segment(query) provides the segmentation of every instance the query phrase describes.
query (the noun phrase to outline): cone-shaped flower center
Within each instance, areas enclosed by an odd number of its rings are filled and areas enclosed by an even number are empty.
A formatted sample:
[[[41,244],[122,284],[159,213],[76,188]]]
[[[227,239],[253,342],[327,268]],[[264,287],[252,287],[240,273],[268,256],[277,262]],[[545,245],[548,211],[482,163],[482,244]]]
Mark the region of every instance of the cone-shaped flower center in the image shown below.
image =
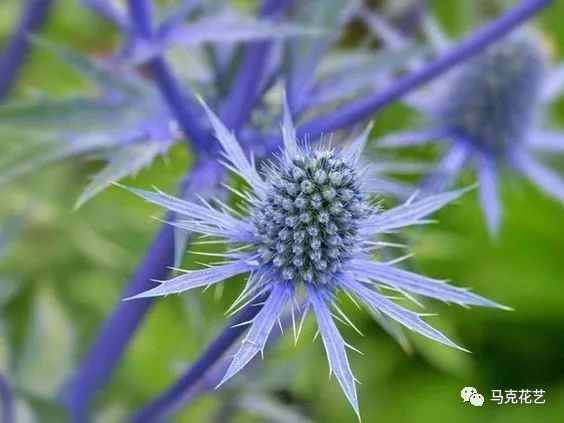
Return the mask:
[[[284,159],[278,167],[269,169],[267,176],[268,189],[264,200],[259,203],[252,214],[257,240],[256,246],[262,260],[266,263],[271,263],[281,280],[292,281],[296,283],[327,283],[331,275],[338,271],[344,262],[349,259],[357,248],[357,234],[360,221],[364,216],[366,208],[365,199],[356,170],[350,165],[330,151],[319,151]]]
[[[452,132],[470,142],[476,143],[482,147],[496,153],[503,152],[507,148],[522,141],[535,115],[545,62],[542,50],[535,39],[530,34],[518,33],[491,47],[460,70],[449,89],[442,109],[441,118]]]

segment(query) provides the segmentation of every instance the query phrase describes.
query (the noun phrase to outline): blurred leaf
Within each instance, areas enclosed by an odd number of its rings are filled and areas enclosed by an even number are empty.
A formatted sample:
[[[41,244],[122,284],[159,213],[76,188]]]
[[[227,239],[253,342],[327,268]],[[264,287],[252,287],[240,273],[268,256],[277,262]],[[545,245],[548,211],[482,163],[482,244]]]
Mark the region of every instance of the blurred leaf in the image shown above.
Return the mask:
[[[390,77],[415,57],[421,56],[428,50],[420,45],[392,51],[339,52],[327,55],[320,66],[316,76],[318,81],[313,89],[311,98],[307,100],[308,106],[316,106],[331,102],[343,101],[359,94],[366,94],[366,90],[372,90],[381,89],[390,82]]]
[[[70,370],[73,356],[74,338],[74,333],[72,325],[51,287],[44,285],[36,289],[35,299],[32,310],[28,330],[24,342],[23,348],[17,359],[14,382],[22,391],[38,397],[53,398]]]
[[[415,345],[415,349],[419,355],[423,356],[432,366],[445,372],[461,377],[468,377],[473,369],[472,360],[472,354],[444,346],[434,342],[429,342],[424,339],[419,339],[419,337],[413,337],[413,342]],[[444,331],[447,333],[455,331]],[[464,348],[469,346],[462,345]],[[440,326],[446,326],[444,324]]]
[[[29,403],[23,399],[19,397],[15,398],[14,417],[15,422],[30,423],[41,423],[42,421],[38,417]],[[47,414],[44,418],[49,419]]]
[[[257,21],[244,16],[229,13],[217,16],[203,18],[188,25],[172,27],[160,35],[165,44],[170,43],[186,46],[191,46],[207,42],[218,43],[225,42],[229,43],[245,41],[258,41],[268,39],[275,39],[287,37],[319,36],[323,34],[321,27],[316,28],[310,25],[306,26],[283,23],[274,23],[267,21]],[[217,31],[218,26],[222,31]]]
[[[18,401],[22,405],[16,409],[16,422],[21,422],[26,423],[30,422],[29,418],[40,423],[59,423],[67,421],[67,413],[60,404],[53,400],[46,400],[30,396],[24,396],[25,401]]]
[[[51,99],[43,97],[24,102],[15,103],[0,107],[0,132],[17,130],[26,133],[42,135],[55,134],[80,130],[91,130],[104,122],[105,128],[123,124],[124,113],[131,104],[127,102],[114,102],[109,99],[77,96],[73,98],[57,99]]]
[[[342,27],[347,21],[356,6],[344,0],[307,0],[295,3],[295,19],[299,25],[326,28],[331,29],[327,36],[318,38],[308,38],[304,37],[288,41],[286,48],[285,57],[287,64],[288,75],[287,94],[291,107],[300,106],[303,100],[303,87],[309,85],[310,79],[327,47],[338,37]]]
[[[80,196],[76,203],[75,208],[78,208],[94,196],[113,183],[127,176],[134,176],[141,170],[150,165],[157,156],[163,153],[163,142],[159,141],[154,141],[123,148],[112,155],[108,163],[101,171],[97,173],[93,179]]]
[[[46,49],[54,55],[68,64],[88,80],[100,88],[110,91],[128,92],[132,94],[138,92],[138,88],[135,84],[129,83],[124,79],[119,79],[115,73],[96,63],[85,56],[75,52],[67,48],[63,45],[38,37],[34,37],[33,40],[38,47],[42,47]],[[137,82],[141,82],[140,77]]]
[[[23,213],[12,217],[0,223],[0,259],[2,259],[8,248],[14,239],[22,228],[24,224],[27,219],[27,213]]]
[[[13,278],[5,278],[0,276],[0,307],[3,307],[14,295],[22,285],[21,281],[17,279]]]
[[[401,347],[405,352],[407,354],[411,356],[414,354],[414,348],[412,344],[408,338],[405,332],[405,328],[396,321],[383,314],[376,314],[370,311],[370,313],[376,321],[382,328],[385,332],[389,334]]]
[[[10,346],[9,342],[4,325],[4,321],[0,319],[0,373],[7,375],[11,374],[10,373]]]
[[[83,137],[76,142],[64,141],[41,143],[26,145],[15,154],[11,155],[9,159],[0,163],[0,186],[32,172],[46,165],[65,159],[89,153],[96,152],[114,146],[114,140],[109,136],[91,136],[89,137]]]
[[[241,408],[245,410],[251,414],[273,423],[310,423],[314,422],[300,413],[293,407],[288,404],[282,403],[267,395],[253,394],[246,394],[235,399],[235,403]]]

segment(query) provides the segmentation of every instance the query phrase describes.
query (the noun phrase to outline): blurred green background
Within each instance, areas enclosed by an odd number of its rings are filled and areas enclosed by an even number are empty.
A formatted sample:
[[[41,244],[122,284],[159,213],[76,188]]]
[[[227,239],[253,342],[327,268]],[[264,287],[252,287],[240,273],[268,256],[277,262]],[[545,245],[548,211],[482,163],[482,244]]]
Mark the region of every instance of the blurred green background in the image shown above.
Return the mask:
[[[501,189],[505,211],[501,234],[497,243],[489,239],[474,192],[438,214],[439,223],[414,234],[415,265],[430,276],[451,279],[456,285],[472,287],[475,292],[516,309],[512,312],[463,308],[432,303],[428,309],[440,315],[427,319],[473,353],[458,352],[409,334],[415,352],[408,354],[365,313],[347,306],[350,317],[365,335],[361,337],[350,329],[342,328],[345,338],[365,355],[351,354],[352,368],[362,383],[357,390],[364,422],[490,421],[501,422],[562,422],[564,409],[564,208],[519,178],[506,177]],[[111,187],[77,211],[73,211],[74,202],[101,161],[57,164],[1,189],[0,223],[15,228],[14,215],[24,220],[21,231],[0,258],[0,371],[9,375],[18,397],[18,415],[21,421],[65,422],[64,414],[56,404],[57,389],[85,351],[94,333],[120,296],[121,290],[159,224],[151,216],[162,212],[118,188]],[[118,422],[172,382],[225,323],[224,312],[241,287],[241,280],[233,280],[222,289],[160,299],[143,325],[110,384],[96,400],[96,421]],[[306,419],[322,422],[355,422],[355,417],[334,379],[328,382],[328,370],[321,342],[311,342],[314,332],[311,320],[297,348],[289,335],[272,347],[265,360],[248,377],[244,376],[222,390],[200,398],[173,420],[180,422],[228,421],[227,414],[236,422],[272,421],[290,405]],[[105,55],[119,44],[119,36],[110,25],[70,0],[58,1],[43,35],[90,55]],[[80,77],[46,51],[34,50],[13,94],[17,98],[35,91],[62,97],[90,89]],[[429,2],[438,19],[451,36],[458,36],[475,27],[474,22],[516,2],[460,0],[437,0]],[[189,162],[189,153],[177,145],[168,157],[125,183],[147,188],[154,185],[170,193]],[[552,47],[554,60],[564,60],[564,2],[558,1],[535,21]],[[492,389],[523,389],[545,389],[545,405],[495,405],[489,401]],[[404,128],[414,119],[402,106],[394,105],[377,116],[375,133]],[[3,0],[0,6],[0,44],[7,35],[18,11],[19,0]],[[482,409],[462,403],[459,393],[463,386],[475,386],[487,399]],[[557,103],[550,120],[564,131],[564,101]],[[188,255],[185,263],[188,267],[194,256]]]

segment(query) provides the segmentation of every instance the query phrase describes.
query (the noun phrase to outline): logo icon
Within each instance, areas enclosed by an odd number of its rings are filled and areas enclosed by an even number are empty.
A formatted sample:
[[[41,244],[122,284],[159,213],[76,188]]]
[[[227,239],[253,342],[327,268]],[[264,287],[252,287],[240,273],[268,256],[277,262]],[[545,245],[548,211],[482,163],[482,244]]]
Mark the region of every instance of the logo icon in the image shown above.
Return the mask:
[[[464,387],[461,391],[460,395],[464,402],[470,402],[470,404],[476,407],[481,407],[484,402],[484,397],[478,392],[476,388],[472,387]]]

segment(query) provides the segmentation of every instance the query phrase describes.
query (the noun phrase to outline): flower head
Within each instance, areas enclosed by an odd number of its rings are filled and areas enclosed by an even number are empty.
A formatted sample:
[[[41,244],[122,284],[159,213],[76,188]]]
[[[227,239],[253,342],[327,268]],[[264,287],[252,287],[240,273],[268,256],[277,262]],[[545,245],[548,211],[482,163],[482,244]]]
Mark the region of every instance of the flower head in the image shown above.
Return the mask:
[[[278,279],[296,283],[327,284],[335,273],[353,256],[358,240],[359,225],[366,213],[366,197],[362,190],[359,176],[351,164],[331,150],[298,153],[291,156],[286,154],[277,166],[270,167],[266,173],[266,191],[263,197],[257,200],[251,211],[255,241],[254,245],[263,264],[271,263]]]
[[[495,44],[483,53],[464,65],[451,82],[440,106],[436,124],[445,126],[447,130],[456,136],[475,144],[477,148],[482,148],[490,153],[503,155],[505,151],[523,143],[526,139],[528,128],[534,123],[538,109],[545,66],[545,58],[536,38],[519,31],[500,43]]]
[[[457,347],[452,341],[422,320],[420,315],[393,302],[381,292],[383,288],[425,296],[459,304],[498,307],[495,303],[462,289],[394,267],[391,263],[371,261],[371,253],[379,244],[376,236],[407,226],[424,223],[424,218],[460,195],[462,191],[450,192],[407,203],[386,211],[381,211],[373,204],[363,168],[358,167],[368,131],[364,132],[351,144],[340,150],[323,145],[316,148],[299,144],[286,108],[283,126],[284,149],[274,162],[266,165],[261,175],[243,151],[237,141],[209,109],[208,113],[217,137],[225,152],[226,166],[244,178],[253,190],[240,194],[248,206],[247,213],[241,214],[225,206],[221,209],[185,201],[164,194],[131,189],[139,196],[185,217],[171,224],[223,240],[233,248],[225,253],[226,262],[203,270],[189,271],[133,298],[160,296],[218,283],[232,276],[245,273],[249,275],[245,288],[235,304],[262,302],[262,309],[250,323],[249,330],[224,377],[223,382],[231,378],[264,348],[267,338],[285,306],[289,306],[294,314],[297,303],[305,302],[302,320],[310,309],[314,313],[332,371],[357,414],[358,405],[354,378],[347,359],[345,342],[336,327],[331,310],[336,310],[346,321],[350,322],[335,303],[335,296],[342,292],[356,298],[370,310],[394,320],[412,330],[446,345]]]
[[[423,185],[426,192],[431,194],[439,192],[453,180],[462,169],[475,162],[480,188],[480,199],[490,232],[495,235],[499,229],[501,209],[497,192],[497,175],[501,165],[524,175],[544,191],[564,202],[564,179],[539,161],[535,154],[545,152],[560,153],[564,151],[564,134],[546,130],[541,127],[541,113],[564,87],[564,67],[551,68],[538,35],[531,31],[521,30],[507,36],[455,71],[443,80],[431,85],[428,90],[408,99],[411,105],[428,118],[429,124],[427,128],[393,134],[384,138],[379,145],[383,147],[401,147],[427,144],[437,139],[448,140],[447,150],[432,174],[428,175]],[[436,39],[435,46],[438,50],[444,49],[448,42],[438,27],[433,25],[432,29]]]

